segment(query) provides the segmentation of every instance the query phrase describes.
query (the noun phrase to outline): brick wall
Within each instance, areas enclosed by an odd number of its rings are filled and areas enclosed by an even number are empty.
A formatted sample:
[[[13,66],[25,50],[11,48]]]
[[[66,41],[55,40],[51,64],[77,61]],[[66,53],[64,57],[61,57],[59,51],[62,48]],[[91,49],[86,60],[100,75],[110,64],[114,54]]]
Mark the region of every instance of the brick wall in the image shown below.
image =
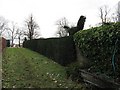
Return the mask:
[[[4,51],[3,50],[6,46],[6,39],[2,37],[0,37],[0,52]]]

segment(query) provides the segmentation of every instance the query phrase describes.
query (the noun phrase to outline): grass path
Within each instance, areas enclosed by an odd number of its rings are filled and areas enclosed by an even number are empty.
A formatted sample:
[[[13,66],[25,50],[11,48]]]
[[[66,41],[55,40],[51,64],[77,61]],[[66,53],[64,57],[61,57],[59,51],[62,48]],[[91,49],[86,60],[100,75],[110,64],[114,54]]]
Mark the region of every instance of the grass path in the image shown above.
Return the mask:
[[[81,88],[81,90],[82,90],[82,85],[78,84],[75,83],[70,80],[66,79],[66,75],[65,68],[56,63],[49,59],[37,53],[27,49],[23,48],[6,48],[3,55],[2,71],[3,83],[2,82],[3,88],[37,88]]]

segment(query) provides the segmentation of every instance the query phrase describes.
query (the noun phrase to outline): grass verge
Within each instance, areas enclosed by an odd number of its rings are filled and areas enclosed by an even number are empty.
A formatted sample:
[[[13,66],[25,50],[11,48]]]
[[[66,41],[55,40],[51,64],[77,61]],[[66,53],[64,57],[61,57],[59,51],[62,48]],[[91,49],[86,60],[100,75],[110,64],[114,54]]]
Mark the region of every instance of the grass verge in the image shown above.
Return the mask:
[[[65,69],[66,68],[62,66],[47,58],[37,53],[27,49],[23,48],[6,48],[6,49],[3,54],[2,65],[2,71],[3,83],[2,81],[3,88],[80,88],[80,90],[84,90],[84,89],[83,85],[79,84],[78,84],[74,82],[69,79],[66,79],[67,77]]]

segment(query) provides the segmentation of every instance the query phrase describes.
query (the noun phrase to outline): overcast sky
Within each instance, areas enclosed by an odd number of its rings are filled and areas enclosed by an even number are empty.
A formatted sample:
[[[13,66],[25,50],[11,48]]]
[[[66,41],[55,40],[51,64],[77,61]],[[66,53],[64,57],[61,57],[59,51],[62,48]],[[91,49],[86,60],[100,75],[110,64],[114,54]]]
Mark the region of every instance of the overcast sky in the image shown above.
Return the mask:
[[[18,23],[18,24],[21,28],[24,24],[25,18],[26,20],[31,13],[32,13],[35,18],[36,22],[38,23],[40,27],[40,31],[43,37],[52,37],[55,32],[57,29],[55,22],[59,19],[63,17],[65,17],[67,18],[69,22],[76,24],[81,14],[82,15],[86,16],[86,19],[85,28],[89,28],[89,25],[95,26],[94,25],[100,22],[100,21],[98,13],[98,9],[100,6],[107,5],[112,9],[115,9],[117,4],[119,0],[0,0],[0,16],[2,16],[11,21]]]

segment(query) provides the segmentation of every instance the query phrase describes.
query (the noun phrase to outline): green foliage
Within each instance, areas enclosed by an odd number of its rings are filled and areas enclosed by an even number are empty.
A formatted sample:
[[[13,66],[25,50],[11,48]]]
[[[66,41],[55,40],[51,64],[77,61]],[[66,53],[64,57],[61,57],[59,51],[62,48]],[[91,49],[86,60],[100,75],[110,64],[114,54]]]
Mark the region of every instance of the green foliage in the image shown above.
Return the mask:
[[[50,58],[56,62],[57,62],[62,65],[66,65],[76,60],[76,52],[74,43],[73,38],[72,36],[68,37],[56,38],[40,39],[30,40],[26,41],[23,43],[23,47],[25,47],[38,52],[43,55],[48,56],[46,57]]]
[[[83,77],[82,79],[81,74],[79,70],[81,67],[78,61],[72,63],[68,65],[67,66],[66,68],[67,78],[73,79],[71,80],[74,81],[78,83],[82,83],[83,81]]]
[[[79,48],[84,56],[86,56],[90,61],[91,59],[91,65],[90,70],[99,72],[106,73],[109,75],[111,75],[114,74],[109,72],[113,72],[112,61],[113,52],[115,45],[116,40],[118,39],[118,41],[116,45],[116,48],[117,50],[115,54],[115,59],[117,72],[120,72],[120,57],[119,59],[120,55],[120,23],[112,23],[114,24],[101,26],[99,27],[91,28],[86,30],[82,30],[75,34],[74,36],[74,40],[76,44]]]

